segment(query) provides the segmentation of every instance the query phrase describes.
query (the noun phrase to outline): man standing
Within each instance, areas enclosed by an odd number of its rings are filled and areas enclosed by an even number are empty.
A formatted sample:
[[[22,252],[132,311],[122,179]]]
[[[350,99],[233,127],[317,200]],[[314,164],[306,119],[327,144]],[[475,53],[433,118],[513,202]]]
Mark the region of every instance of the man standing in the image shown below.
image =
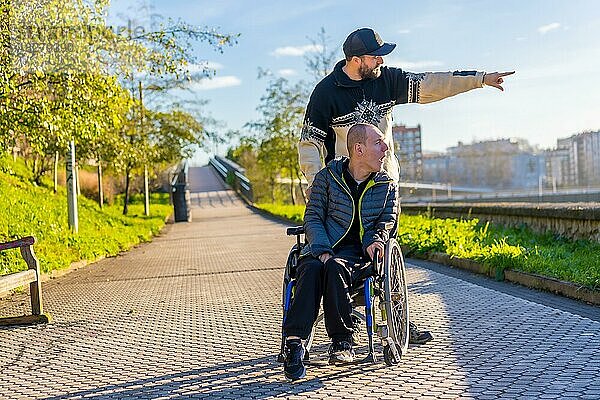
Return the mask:
[[[385,43],[375,31],[369,28],[363,28],[350,33],[343,45],[345,59],[336,64],[333,71],[317,84],[311,96],[307,107],[300,141],[298,145],[300,168],[308,181],[310,193],[315,174],[337,155],[348,155],[346,147],[348,129],[356,123],[367,123],[378,127],[383,133],[385,142],[389,150],[384,161],[384,168],[390,177],[399,181],[399,165],[394,153],[392,133],[392,109],[396,104],[415,103],[425,104],[436,101],[486,85],[502,90],[503,77],[515,72],[493,73],[469,71],[410,73],[397,68],[383,66],[384,61],[382,57],[392,52],[397,45],[390,43]],[[432,339],[432,335],[428,331],[419,332],[415,325],[410,323],[410,344],[422,344]]]
[[[343,49],[346,58],[336,64],[333,71],[316,85],[307,107],[299,146],[299,155],[300,167],[307,179],[310,187],[316,173],[337,155],[347,155],[346,140],[348,129],[355,123],[369,123],[378,127],[383,133],[390,151],[384,163],[384,168],[395,180],[399,179],[399,170],[392,139],[392,107],[398,104],[413,103],[430,103],[486,85],[495,87],[502,91],[503,77],[515,72],[492,73],[469,71],[410,73],[397,68],[383,66],[384,61],[382,57],[392,52],[397,45],[390,43],[385,43],[377,33],[369,28],[362,28],[351,33],[344,42]]]

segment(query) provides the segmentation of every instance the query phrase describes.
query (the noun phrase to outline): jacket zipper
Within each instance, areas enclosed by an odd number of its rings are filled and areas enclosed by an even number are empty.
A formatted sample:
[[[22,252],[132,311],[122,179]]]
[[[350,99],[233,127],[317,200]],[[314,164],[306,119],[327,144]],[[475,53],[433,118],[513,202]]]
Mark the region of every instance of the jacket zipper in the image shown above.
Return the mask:
[[[352,218],[350,224],[348,228],[344,234],[332,247],[332,249],[345,237],[351,228],[354,219],[355,213],[354,207],[355,208],[353,199],[351,193],[349,189],[344,182],[344,184],[341,183],[329,168],[328,169],[328,170],[331,175],[334,179],[347,193],[350,197],[352,205]]]
[[[377,182],[371,180],[367,185],[359,198],[358,210],[359,224],[359,238],[362,243],[362,238],[364,234],[364,228],[361,221],[360,216],[360,210],[363,197],[367,190],[379,184],[388,183],[392,181],[390,180],[383,181]],[[328,170],[331,175],[338,184],[345,189],[347,193],[350,197],[352,205],[352,218],[350,224],[348,228],[344,234],[332,247],[333,248],[340,242],[342,241],[349,231],[351,229],[355,215],[355,210],[354,201],[351,194],[349,189],[346,185],[341,183],[337,178],[333,172],[328,167]]]
[[[362,240],[364,235],[364,228],[362,222],[361,216],[362,200],[367,190],[379,184],[382,184],[392,182],[390,181],[384,181],[376,182],[372,180],[367,183],[367,185],[361,194],[359,198],[358,206],[359,210],[358,209],[359,225],[359,238],[362,244]]]

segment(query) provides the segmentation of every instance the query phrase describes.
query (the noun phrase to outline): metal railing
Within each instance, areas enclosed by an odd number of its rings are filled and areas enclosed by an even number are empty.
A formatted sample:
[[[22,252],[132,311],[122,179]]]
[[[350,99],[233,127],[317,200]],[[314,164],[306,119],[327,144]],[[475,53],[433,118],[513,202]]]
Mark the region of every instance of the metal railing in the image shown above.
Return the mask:
[[[251,182],[245,175],[245,169],[234,162],[223,157],[215,156],[209,160],[210,165],[212,165],[225,182],[243,198],[249,203],[253,203],[253,194]]]
[[[171,185],[180,184],[187,184],[188,180],[189,167],[188,160],[182,160],[177,166],[173,174],[173,179],[172,177]]]

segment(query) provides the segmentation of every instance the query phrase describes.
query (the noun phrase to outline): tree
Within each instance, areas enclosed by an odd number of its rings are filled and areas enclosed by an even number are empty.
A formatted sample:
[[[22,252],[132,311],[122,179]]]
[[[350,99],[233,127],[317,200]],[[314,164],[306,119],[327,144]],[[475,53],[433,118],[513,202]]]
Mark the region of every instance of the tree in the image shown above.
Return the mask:
[[[317,51],[307,53],[304,57],[307,72],[313,79],[311,86],[322,79],[330,73],[333,69],[336,58],[336,52],[329,49],[329,43],[331,42],[331,38],[327,34],[325,28],[322,26],[316,38],[308,38]]]
[[[263,170],[262,177],[267,180],[266,186],[273,202],[275,197],[275,184],[279,178],[285,177],[289,179],[288,193],[292,204],[297,204],[297,187],[304,201],[306,201],[301,181],[302,177],[298,162],[297,144],[299,140],[303,122],[304,111],[310,91],[316,82],[328,74],[332,69],[335,58],[335,52],[328,50],[329,39],[323,27],[314,39],[308,38],[318,51],[310,53],[305,57],[306,69],[312,78],[310,82],[301,81],[294,83],[285,78],[275,78],[267,71],[259,69],[259,78],[270,77],[265,93],[261,98],[257,109],[261,115],[260,119],[247,124],[255,133],[255,137],[258,143],[254,148],[256,155],[256,164],[251,167],[242,163],[250,172],[254,168],[259,168]],[[253,181],[255,196],[261,192],[255,188],[264,186]]]
[[[258,135],[262,142],[258,149],[258,160],[263,160],[259,165],[266,169],[273,184],[275,177],[285,176],[289,178],[289,192],[292,205],[297,203],[295,186],[296,182],[300,188],[300,192],[304,199],[304,194],[300,183],[301,178],[298,161],[297,144],[302,126],[306,94],[305,86],[302,82],[294,84],[290,83],[286,78],[277,78],[269,82],[266,92],[261,98],[257,109],[262,115],[260,119],[248,124]]]
[[[148,91],[165,95],[167,89],[184,87],[187,82],[208,77],[213,73],[207,66],[197,63],[191,48],[192,43],[204,42],[217,51],[234,44],[238,35],[222,33],[212,29],[192,26],[182,21],[155,20],[149,30],[135,23],[116,29],[107,25],[106,13],[110,0],[34,0],[27,2],[1,2],[0,7],[0,48],[2,52],[0,78],[0,152],[18,145],[28,156],[35,175],[38,180],[59,151],[64,153],[70,140],[76,141],[79,157],[97,159],[99,176],[99,192],[101,192],[101,166],[103,161],[110,162],[123,158],[131,160],[130,167],[122,170],[130,173],[134,167],[133,160],[155,160],[156,146],[146,143],[147,133],[136,133],[136,116],[145,116],[145,110],[136,114],[135,91],[138,80],[144,80]]]

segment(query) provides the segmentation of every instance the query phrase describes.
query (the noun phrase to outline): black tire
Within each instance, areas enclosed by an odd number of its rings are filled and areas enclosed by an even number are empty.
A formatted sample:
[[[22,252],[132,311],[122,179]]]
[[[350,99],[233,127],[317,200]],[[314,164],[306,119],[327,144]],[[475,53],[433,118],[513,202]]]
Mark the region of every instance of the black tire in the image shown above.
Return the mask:
[[[296,269],[297,269],[299,253],[298,245],[294,243],[294,245],[291,249],[287,259],[285,268],[284,273],[283,283],[282,298],[282,307],[285,303],[286,289],[288,284],[295,276]]]
[[[285,320],[286,316],[285,306],[287,286],[290,283],[294,276],[298,261],[298,257],[300,252],[297,244],[295,244],[290,251],[287,259],[286,264],[284,271],[283,283],[282,288],[282,325]],[[280,353],[278,356],[278,362],[284,362],[285,338],[282,330]],[[293,297],[293,291],[290,300],[291,301]]]
[[[387,366],[391,366],[399,363],[400,360],[395,359],[394,355],[393,355],[389,345],[386,345],[383,349],[384,360]],[[397,350],[400,356],[403,355],[399,346],[397,346]]]
[[[383,269],[384,277],[384,303],[389,334],[396,344],[401,355],[405,354],[408,348],[409,336],[409,317],[408,298],[406,277],[403,257],[399,246],[396,240],[392,239],[386,245]]]

